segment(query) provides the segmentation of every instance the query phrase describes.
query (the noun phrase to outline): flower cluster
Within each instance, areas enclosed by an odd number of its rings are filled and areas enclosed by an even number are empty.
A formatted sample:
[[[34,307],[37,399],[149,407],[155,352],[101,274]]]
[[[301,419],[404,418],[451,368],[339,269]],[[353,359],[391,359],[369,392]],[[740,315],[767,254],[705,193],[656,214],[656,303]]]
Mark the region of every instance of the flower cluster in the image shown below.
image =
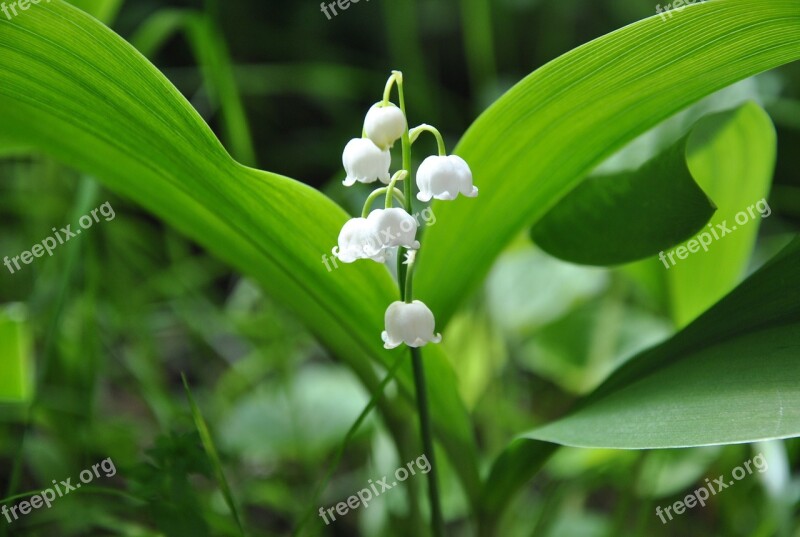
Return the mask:
[[[403,343],[413,348],[441,341],[441,334],[434,334],[435,320],[432,312],[422,301],[412,299],[411,278],[416,252],[421,246],[416,238],[418,223],[411,213],[411,146],[424,131],[435,135],[438,145],[438,154],[425,158],[416,173],[417,199],[423,202],[433,200],[455,200],[459,194],[468,197],[476,197],[479,191],[473,184],[472,173],[467,163],[456,155],[447,155],[442,135],[434,127],[424,124],[409,130],[404,105],[402,73],[394,71],[386,84],[383,99],[371,107],[365,117],[362,137],[350,140],[345,147],[342,160],[346,175],[343,184],[348,187],[358,183],[373,183],[378,181],[387,186],[376,189],[366,200],[361,217],[349,219],[341,230],[333,255],[346,264],[365,258],[381,263],[394,256],[391,250],[398,249],[406,255],[399,255],[398,278],[404,300],[391,303],[385,313],[385,330],[382,334],[385,348],[392,349]],[[391,175],[391,149],[399,139],[402,144],[402,169]],[[400,107],[389,101],[389,97],[395,83],[398,88]],[[384,208],[370,211],[371,204],[380,196],[385,196]],[[404,192],[395,187],[399,181],[404,181]],[[402,207],[393,207],[396,199]]]

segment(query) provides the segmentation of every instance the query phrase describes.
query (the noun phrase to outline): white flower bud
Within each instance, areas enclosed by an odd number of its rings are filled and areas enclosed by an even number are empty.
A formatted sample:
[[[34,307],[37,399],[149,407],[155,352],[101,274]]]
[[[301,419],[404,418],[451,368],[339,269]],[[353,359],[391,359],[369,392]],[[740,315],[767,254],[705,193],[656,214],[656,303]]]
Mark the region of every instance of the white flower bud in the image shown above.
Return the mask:
[[[441,334],[434,335],[435,320],[431,310],[419,300],[415,300],[410,304],[399,301],[393,302],[387,309],[385,315],[385,324],[386,330],[381,333],[385,348],[392,349],[403,343],[411,347],[420,347],[430,342],[437,343],[441,342]]]
[[[417,197],[420,201],[427,202],[432,198],[443,200],[454,200],[459,193],[470,198],[478,196],[478,189],[472,185],[472,173],[467,163],[455,154],[447,156],[429,156],[422,163],[417,171],[416,180],[419,191]]]
[[[351,263],[359,259],[372,259],[378,262],[383,262],[382,248],[372,225],[366,218],[352,218],[346,222],[339,234],[338,241],[338,246],[333,248],[332,254],[344,263]]]
[[[391,163],[391,156],[389,150],[382,150],[369,139],[365,138],[357,138],[349,141],[345,147],[343,153],[342,160],[347,176],[343,182],[344,186],[352,186],[355,182],[372,183],[379,180],[385,184],[389,184],[390,178],[389,170]]]
[[[402,246],[406,248],[417,249],[420,247],[419,241],[415,240],[418,224],[415,218],[402,209],[398,208],[392,208],[388,209],[378,209],[371,212],[367,219],[372,229],[376,236],[381,248],[388,248]]]
[[[376,145],[382,149],[387,149],[393,146],[394,142],[401,138],[407,127],[406,117],[398,107],[391,103],[387,106],[383,106],[379,103],[370,108],[365,118],[364,126],[364,130],[368,138],[373,141]]]

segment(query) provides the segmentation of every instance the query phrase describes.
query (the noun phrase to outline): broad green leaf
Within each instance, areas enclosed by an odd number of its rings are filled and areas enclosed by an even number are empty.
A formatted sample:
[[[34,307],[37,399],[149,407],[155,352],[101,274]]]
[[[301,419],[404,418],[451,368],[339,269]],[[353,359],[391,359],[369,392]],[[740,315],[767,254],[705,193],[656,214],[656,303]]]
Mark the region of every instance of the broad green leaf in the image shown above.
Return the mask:
[[[567,195],[531,229],[531,236],[535,243],[551,255],[570,262],[589,265],[616,265],[652,256],[687,239],[704,227],[715,211],[713,203],[696,184],[687,165],[686,154],[690,135],[687,135],[636,170],[590,177]]]
[[[32,336],[24,306],[20,304],[12,304],[0,308],[0,403],[23,403],[31,400],[34,389],[34,368]]]
[[[550,62],[521,81],[478,118],[459,143],[456,152],[470,163],[480,194],[477,198],[435,203],[434,209],[441,223],[429,230],[420,253],[415,289],[435,313],[440,323],[450,318],[460,302],[482,280],[497,255],[519,231],[533,225],[579,183],[591,170],[628,142],[690,104],[741,79],[800,58],[800,4],[794,0],[721,0],[689,5],[666,23],[658,17],[642,20],[582,46]]]
[[[624,267],[639,283],[644,283],[679,326],[685,325],[732,289],[741,279],[749,266],[760,220],[771,215],[773,208],[766,198],[772,178],[776,155],[776,133],[768,115],[754,103],[748,101],[736,109],[711,115],[695,130],[689,147],[688,162],[696,181],[718,206],[718,210],[707,227],[686,243],[665,251],[660,257]],[[777,199],[784,200],[789,198],[784,191]],[[737,214],[744,225],[736,224]]]
[[[699,446],[800,436],[800,368],[796,367],[800,339],[800,239],[796,239],[779,256],[714,307],[670,340],[637,356],[615,373],[576,411],[565,418],[525,434],[531,438],[573,446],[636,449]]]
[[[766,265],[729,295],[671,339],[632,358],[565,417],[524,434],[499,458],[484,489],[484,497],[501,496],[498,506],[513,493],[507,486],[507,482],[524,483],[520,473],[533,474],[541,463],[536,455],[548,452],[544,446],[565,445],[580,447],[631,449],[673,448],[748,442],[800,436],[800,369],[796,366],[800,343],[800,243],[799,237]]]
[[[778,98],[781,74],[776,70],[765,72],[749,77],[713,93],[668,118],[636,138],[599,165],[591,174],[604,175],[634,169],[652,158],[692,130],[698,122],[706,116],[735,109],[751,101],[766,108]]]
[[[92,174],[107,187],[135,201],[243,273],[253,276],[273,298],[296,313],[332,352],[349,365],[370,392],[379,384],[374,365],[388,366],[402,349],[387,353],[380,340],[385,309],[397,296],[397,289],[384,266],[363,262],[327,271],[322,261],[329,253],[348,214],[316,190],[277,174],[246,168],[232,159],[210,130],[172,84],[125,41],[92,18],[60,0],[54,0],[8,22],[0,20],[0,138],[34,147],[76,168]],[[464,405],[459,397],[452,369],[439,350],[430,352],[426,360],[434,425],[470,497],[474,499],[478,482],[474,441]],[[408,406],[383,402],[380,408],[396,439],[408,429]],[[399,387],[408,400],[414,400],[410,360],[398,373]]]
[[[777,97],[776,93],[778,73],[770,71],[743,80],[714,93],[676,114],[638,137],[601,164],[593,173],[603,173],[608,174],[633,168],[651,158],[674,140],[678,139],[692,129],[702,118],[721,112],[731,111],[752,102],[771,110],[771,105]],[[634,280],[652,302],[652,306],[666,314],[670,311],[667,275],[660,260],[647,259],[623,266],[622,270]],[[701,151],[713,151],[713,147],[705,146]],[[721,158],[726,158],[727,154],[715,153]],[[774,208],[780,213],[781,208]],[[777,198],[784,199],[784,195]]]
[[[749,103],[735,110],[710,116],[693,132],[693,139],[688,156],[690,169],[700,187],[714,200],[719,209],[704,230],[681,247],[691,246],[692,239],[708,245],[692,254],[675,248],[674,264],[669,260],[657,264],[658,271],[666,275],[673,319],[681,327],[699,315],[733,288],[739,282],[748,266],[761,220],[770,216],[772,211],[766,198],[771,183],[776,157],[776,133],[769,116],[757,104]],[[686,254],[686,258],[681,260],[679,254]]]

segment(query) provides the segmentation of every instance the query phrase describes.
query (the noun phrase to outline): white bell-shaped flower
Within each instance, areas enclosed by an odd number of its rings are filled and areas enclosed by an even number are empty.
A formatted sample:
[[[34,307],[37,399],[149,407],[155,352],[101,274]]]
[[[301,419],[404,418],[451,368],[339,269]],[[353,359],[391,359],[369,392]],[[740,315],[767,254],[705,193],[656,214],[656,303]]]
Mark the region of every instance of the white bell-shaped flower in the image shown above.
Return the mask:
[[[369,215],[367,220],[376,236],[381,248],[390,248],[400,246],[412,249],[419,249],[420,243],[415,239],[418,226],[416,219],[401,208],[390,208],[373,210]]]
[[[387,149],[393,146],[394,142],[401,138],[407,127],[406,118],[401,109],[391,103],[383,107],[381,102],[370,108],[366,115],[364,125],[364,130],[368,138],[374,142],[380,149]]]
[[[433,198],[441,200],[453,200],[460,194],[469,197],[476,197],[478,193],[478,188],[473,186],[472,173],[467,163],[461,158],[455,155],[447,156],[429,156],[422,163],[417,171],[416,180],[419,191],[417,197],[420,201],[427,202]]]
[[[379,180],[385,184],[389,184],[390,178],[389,170],[391,163],[391,156],[388,150],[382,150],[367,138],[357,138],[349,141],[345,147],[343,153],[342,160],[347,176],[343,182],[344,186],[352,186],[355,182],[372,183]]]
[[[386,330],[381,333],[385,348],[392,349],[403,343],[411,347],[420,347],[430,342],[437,343],[441,342],[441,334],[434,334],[435,320],[432,312],[425,304],[418,300],[414,300],[411,304],[399,301],[393,302],[387,309],[385,315],[385,326]]]
[[[383,250],[373,225],[365,218],[352,218],[346,222],[340,232],[338,239],[338,246],[334,247],[332,251],[333,255],[344,263],[351,263],[359,259],[371,259],[378,262],[384,262]]]

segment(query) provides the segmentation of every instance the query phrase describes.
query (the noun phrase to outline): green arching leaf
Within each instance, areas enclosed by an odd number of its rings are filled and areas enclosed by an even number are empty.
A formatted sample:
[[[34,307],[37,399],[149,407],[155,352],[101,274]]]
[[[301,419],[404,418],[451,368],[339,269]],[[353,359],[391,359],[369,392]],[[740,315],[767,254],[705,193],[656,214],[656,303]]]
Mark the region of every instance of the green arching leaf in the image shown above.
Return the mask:
[[[797,411],[800,395],[796,359],[800,344],[797,334],[800,329],[797,324],[765,329],[757,333],[731,339],[710,348],[681,356],[682,360],[615,393],[564,419],[529,433],[529,437],[577,447],[601,447],[636,449],[678,447],[748,442],[778,438],[788,438],[800,435],[800,415]],[[752,360],[755,354],[762,360]],[[662,354],[663,359],[672,355]]]
[[[711,309],[668,341],[633,358],[606,381],[574,412],[562,419],[526,434],[530,438],[583,447],[601,447],[635,449],[699,446],[800,436],[800,370],[795,366],[800,343],[800,241],[798,237],[774,259]]]
[[[566,196],[532,228],[531,235],[536,244],[555,257],[578,264],[597,265],[615,265],[649,257],[688,238],[705,226],[715,211],[713,203],[696,184],[689,170],[686,159],[687,144],[689,139],[687,135],[636,170],[588,178]]]
[[[727,293],[741,280],[748,266],[761,219],[771,214],[772,208],[766,198],[770,188],[776,156],[776,133],[768,115],[755,103],[747,102],[737,108],[708,116],[693,133],[688,149],[688,164],[697,183],[719,206],[711,221],[698,235],[680,246],[680,252],[675,248],[665,251],[659,259],[648,260],[625,267],[640,283],[644,282],[680,327],[686,324]],[[734,219],[743,210],[740,220],[746,224],[739,226]],[[693,245],[693,253],[688,246],[691,241],[698,243]],[[728,229],[723,233],[718,226]]]
[[[775,129],[767,113],[754,103],[748,103],[735,110],[709,116],[693,133],[688,155],[689,166],[700,187],[714,200],[718,210],[706,228],[694,238],[710,244],[707,248],[688,255],[684,260],[673,255],[674,265],[671,261],[655,263],[659,272],[666,277],[672,316],[679,326],[685,325],[731,290],[742,278],[748,265],[761,220],[772,213],[766,198],[772,181],[777,149]],[[728,228],[731,233],[723,232],[720,228]]]
[[[299,316],[330,350],[347,363],[371,392],[379,384],[374,363],[387,367],[399,351],[384,351],[380,338],[385,309],[397,297],[397,289],[384,266],[364,262],[326,270],[322,256],[328,256],[347,217],[343,210],[316,190],[279,175],[247,168],[234,161],[183,97],[140,53],[105,26],[61,0],[55,0],[9,22],[0,19],[0,138],[37,149],[94,176],[113,191],[134,200],[241,272],[251,275],[277,300]],[[432,417],[437,429],[465,431],[462,435],[442,439],[471,499],[476,498],[478,481],[475,448],[466,411],[459,397],[451,368],[445,359],[435,357],[427,361]],[[398,436],[406,428],[405,406],[380,405],[388,427]],[[409,400],[414,396],[410,359],[398,373],[399,386]]]
[[[741,79],[800,58],[800,4],[793,0],[721,0],[689,5],[665,23],[657,16],[632,24],[571,51],[532,73],[489,108],[468,130],[455,151],[471,165],[480,194],[478,198],[436,203],[434,209],[441,223],[428,231],[418,258],[416,293],[431,307],[440,323],[449,320],[459,303],[482,279],[498,254],[520,230],[533,225],[594,168],[629,141],[690,104]]]
[[[532,239],[549,254],[574,263],[596,265],[615,265],[653,256],[691,239],[693,250],[699,247],[697,232],[706,231],[709,239],[713,236],[705,226],[714,213],[713,196],[709,199],[695,180],[717,193],[726,207],[727,218],[714,217],[711,227],[725,220],[732,221],[739,207],[746,209],[766,194],[775,159],[776,142],[774,129],[767,114],[752,101],[732,111],[719,113],[703,118],[680,140],[637,169],[589,178],[568,194],[532,228]],[[753,224],[748,232],[697,267],[678,269],[671,272],[676,317],[684,322],[700,313],[736,284],[747,263],[758,226]],[[711,241],[704,237],[703,248],[707,249]],[[718,276],[720,265],[726,269],[723,277]]]
[[[525,482],[522,473],[532,476],[554,444],[587,447],[629,449],[673,448],[746,442],[800,436],[800,370],[796,365],[800,341],[800,238],[796,238],[789,246],[730,294],[671,339],[632,358],[565,417],[526,433],[506,450],[495,464],[484,489],[484,497],[502,496],[493,505],[499,509],[513,492],[507,484],[511,478],[518,486]],[[486,517],[493,518],[498,514],[489,508]]]

